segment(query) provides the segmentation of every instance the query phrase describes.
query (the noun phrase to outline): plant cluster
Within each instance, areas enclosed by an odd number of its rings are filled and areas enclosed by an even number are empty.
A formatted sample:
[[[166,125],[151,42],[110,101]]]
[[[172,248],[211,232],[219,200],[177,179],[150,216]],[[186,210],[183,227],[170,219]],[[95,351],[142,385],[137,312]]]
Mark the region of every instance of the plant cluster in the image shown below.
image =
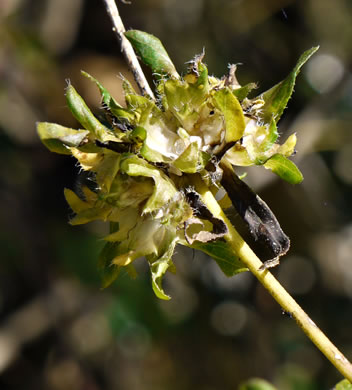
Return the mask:
[[[177,244],[199,249],[211,255],[229,277],[247,269],[230,247],[225,239],[229,229],[224,221],[210,211],[199,190],[204,186],[215,195],[222,188],[226,194],[218,203],[224,209],[234,206],[247,223],[253,235],[268,245],[275,259],[288,251],[289,241],[268,207],[235,173],[234,166],[262,165],[290,183],[299,183],[303,178],[295,164],[287,158],[295,153],[296,135],[292,133],[283,144],[278,143],[277,124],[292,93],[296,77],[301,67],[318,48],[313,48],[305,52],[287,78],[265,92],[250,98],[256,87],[255,83],[240,85],[235,75],[236,65],[229,66],[229,74],[220,79],[209,75],[201,53],[190,62],[186,74],[180,77],[158,38],[134,29],[125,34],[143,61],[152,68],[156,81],[157,100],[138,94],[127,80],[122,80],[126,106],[121,106],[96,79],[84,72],[85,76],[95,82],[101,93],[105,116],[102,121],[97,119],[71,84],[67,87],[66,96],[69,109],[84,129],[77,130],[50,123],[38,123],[38,133],[43,143],[53,152],[70,155],[76,158],[81,169],[89,173],[90,185],[84,184],[78,194],[65,188],[66,200],[75,214],[70,223],[74,226],[96,220],[109,221],[111,231],[104,239],[106,243],[98,262],[103,274],[103,285],[107,286],[116,279],[121,269],[125,266],[130,274],[134,274],[133,261],[144,255],[150,266],[153,288],[158,298],[169,299],[162,287],[162,277],[168,271],[174,271],[172,256]]]

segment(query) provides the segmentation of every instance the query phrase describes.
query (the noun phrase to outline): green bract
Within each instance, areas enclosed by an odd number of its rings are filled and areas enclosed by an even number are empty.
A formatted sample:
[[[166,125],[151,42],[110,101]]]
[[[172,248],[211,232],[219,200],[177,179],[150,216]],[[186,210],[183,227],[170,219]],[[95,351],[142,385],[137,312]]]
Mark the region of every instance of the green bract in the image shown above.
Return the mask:
[[[66,95],[68,106],[84,130],[75,130],[51,123],[38,123],[38,134],[50,151],[75,156],[83,171],[88,171],[94,186],[82,186],[79,196],[69,189],[64,190],[66,199],[75,214],[71,221],[72,225],[83,224],[97,219],[110,222],[110,233],[104,238],[106,243],[99,260],[104,287],[114,281],[122,267],[133,273],[132,264],[135,259],[145,256],[150,265],[153,289],[159,298],[169,299],[162,288],[162,276],[169,270],[175,270],[171,259],[177,243],[203,251],[213,257],[228,277],[246,269],[223,239],[228,230],[224,222],[214,217],[203,203],[193,184],[196,177],[201,180],[215,193],[222,185],[222,171],[232,166],[262,165],[290,183],[299,183],[303,178],[297,167],[288,158],[294,151],[297,136],[292,135],[281,145],[277,143],[278,136],[277,123],[292,93],[296,76],[301,66],[318,48],[313,48],[302,55],[293,71],[286,79],[258,97],[249,100],[248,94],[256,87],[254,83],[240,86],[235,78],[235,67],[231,67],[229,75],[220,79],[209,76],[201,54],[191,62],[187,74],[180,78],[159,39],[139,31],[129,31],[126,35],[140,56],[157,75],[158,102],[137,94],[128,82],[124,79],[125,106],[120,105],[99,82],[86,73],[82,73],[95,83],[101,92],[103,105],[108,120],[102,124],[92,113],[72,85],[68,85]],[[231,188],[231,175],[227,175],[226,187]],[[229,204],[228,199],[220,204]]]

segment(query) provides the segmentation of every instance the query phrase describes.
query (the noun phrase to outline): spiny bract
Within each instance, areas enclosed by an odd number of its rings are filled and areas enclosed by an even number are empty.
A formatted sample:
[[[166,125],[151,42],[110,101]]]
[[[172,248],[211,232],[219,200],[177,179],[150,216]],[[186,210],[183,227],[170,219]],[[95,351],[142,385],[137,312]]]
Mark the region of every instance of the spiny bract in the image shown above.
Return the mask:
[[[193,184],[196,175],[215,193],[221,186],[221,176],[220,159],[236,166],[263,165],[291,183],[300,182],[302,177],[296,166],[287,157],[293,154],[297,136],[292,135],[281,145],[276,143],[278,136],[276,125],[291,94],[297,73],[302,65],[317,48],[304,53],[292,73],[283,81],[265,93],[253,99],[248,99],[248,95],[255,87],[254,83],[240,87],[235,76],[235,66],[230,67],[229,75],[220,79],[208,75],[208,71],[203,61],[203,55],[198,56],[191,62],[187,74],[181,78],[174,70],[165,72],[157,81],[158,102],[137,94],[127,80],[123,81],[126,106],[122,107],[97,80],[83,72],[85,76],[94,81],[100,90],[108,122],[103,124],[92,113],[72,85],[68,85],[66,95],[69,108],[84,129],[76,130],[50,123],[38,123],[38,133],[43,142],[51,151],[74,156],[78,161],[82,170],[90,172],[96,186],[82,186],[80,196],[65,188],[65,198],[76,215],[70,221],[74,226],[96,220],[110,221],[110,234],[105,237],[106,243],[99,260],[104,276],[103,285],[107,286],[116,279],[121,267],[131,268],[131,262],[144,255],[150,264],[154,291],[159,298],[168,299],[161,286],[162,277],[166,271],[174,269],[171,258],[177,243],[198,248],[212,255],[218,261],[222,254],[232,261],[231,275],[246,269],[234,255],[230,256],[221,238],[227,231],[221,220],[216,220],[197,197]],[[156,38],[138,31],[146,37]]]

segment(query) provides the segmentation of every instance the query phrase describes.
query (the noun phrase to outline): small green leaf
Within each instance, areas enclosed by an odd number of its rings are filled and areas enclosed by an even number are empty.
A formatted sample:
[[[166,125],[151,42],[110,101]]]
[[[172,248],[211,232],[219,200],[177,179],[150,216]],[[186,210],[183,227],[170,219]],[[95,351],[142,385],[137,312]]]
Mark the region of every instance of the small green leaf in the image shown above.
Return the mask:
[[[226,129],[225,139],[226,143],[227,143],[239,140],[243,135],[245,128],[245,120],[241,105],[237,99],[233,94],[228,88],[224,88],[217,91],[214,95],[214,101],[215,105],[223,114],[225,119]]]
[[[278,149],[277,152],[287,157],[291,156],[294,153],[297,140],[297,137],[295,133],[292,133],[287,139]]]
[[[81,145],[83,141],[88,137],[89,131],[85,130],[76,130],[62,126],[57,124],[44,122],[39,122],[41,123],[37,123],[37,131],[40,138],[44,145],[51,151],[57,153],[70,155],[71,153],[69,147],[77,147]]]
[[[265,101],[264,105],[261,109],[261,116],[265,123],[270,123],[271,119],[274,118],[275,122],[278,122],[283,112],[286,107],[287,103],[291,96],[294,88],[296,78],[301,68],[304,64],[319,48],[319,46],[310,49],[304,52],[299,59],[296,65],[290,74],[282,81],[264,93],[259,97]]]
[[[294,163],[281,154],[275,154],[264,163],[264,167],[271,170],[281,178],[286,181],[292,184],[296,184],[300,183],[303,179],[303,175]]]
[[[117,141],[117,138],[113,136],[109,129],[107,128],[97,120],[82,98],[77,92],[71,84],[69,84],[66,90],[66,97],[68,105],[74,117],[80,122],[83,127],[91,133],[98,139],[104,142],[104,141],[113,140]]]
[[[241,101],[247,97],[248,95],[252,90],[257,88],[257,85],[254,83],[250,83],[238,88],[233,90],[232,92],[239,101]]]
[[[117,103],[117,102],[110,94],[102,85],[99,81],[86,72],[81,70],[81,74],[87,78],[95,83],[99,89],[104,103],[107,107],[111,109],[115,109],[122,108],[122,106]]]
[[[224,241],[215,241],[211,242],[204,243],[198,242],[194,242],[190,247],[204,252],[214,259],[216,261],[220,268],[227,277],[231,277],[241,272],[248,271],[248,269],[244,265],[234,253],[232,248]]]
[[[352,384],[346,379],[345,379],[341,381],[335,386],[334,390],[352,390]]]
[[[125,35],[141,58],[144,63],[150,67],[154,73],[160,74],[168,74],[176,78],[180,78],[173,64],[160,40],[154,36],[145,32],[137,30],[130,30],[126,32],[125,31]]]
[[[174,162],[173,165],[177,168],[186,173],[195,173],[198,171],[199,163],[199,150],[197,142],[192,142],[184,151]]]
[[[147,256],[147,260],[148,260],[150,264],[150,268],[152,276],[152,287],[154,292],[158,298],[165,300],[169,300],[171,297],[165,293],[162,287],[162,279],[165,274],[169,269],[173,270],[174,266],[171,259],[177,242],[176,237],[169,245],[166,251],[160,258],[156,260],[152,260],[154,256]]]
[[[89,209],[91,206],[90,204],[84,201],[75,194],[72,190],[65,188],[64,191],[64,195],[67,202],[72,210],[76,213]]]
[[[262,379],[253,378],[244,383],[240,385],[239,390],[275,390],[277,389],[268,382]]]

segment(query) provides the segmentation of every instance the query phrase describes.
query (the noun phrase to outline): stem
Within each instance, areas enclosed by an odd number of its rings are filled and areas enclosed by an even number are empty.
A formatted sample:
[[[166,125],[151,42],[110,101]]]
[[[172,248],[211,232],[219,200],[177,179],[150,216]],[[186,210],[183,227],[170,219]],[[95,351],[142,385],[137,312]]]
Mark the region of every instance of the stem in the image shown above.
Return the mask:
[[[155,97],[148,83],[142,70],[132,46],[124,34],[125,30],[123,23],[120,16],[116,5],[115,0],[103,0],[105,4],[107,12],[111,19],[113,26],[112,30],[113,30],[121,44],[121,49],[127,62],[129,68],[132,72],[135,80],[139,88],[142,95],[148,95],[151,99],[155,100]]]
[[[284,310],[292,315],[301,329],[330,361],[345,378],[352,382],[352,365],[345,357],[325,335],[309,317],[278,281],[268,270],[259,270],[263,264],[235,229],[224,213],[211,192],[199,177],[195,180],[196,190],[201,196],[203,201],[215,217],[220,218],[225,222],[228,228],[228,234],[224,237],[228,243],[241,260],[257,278]]]

